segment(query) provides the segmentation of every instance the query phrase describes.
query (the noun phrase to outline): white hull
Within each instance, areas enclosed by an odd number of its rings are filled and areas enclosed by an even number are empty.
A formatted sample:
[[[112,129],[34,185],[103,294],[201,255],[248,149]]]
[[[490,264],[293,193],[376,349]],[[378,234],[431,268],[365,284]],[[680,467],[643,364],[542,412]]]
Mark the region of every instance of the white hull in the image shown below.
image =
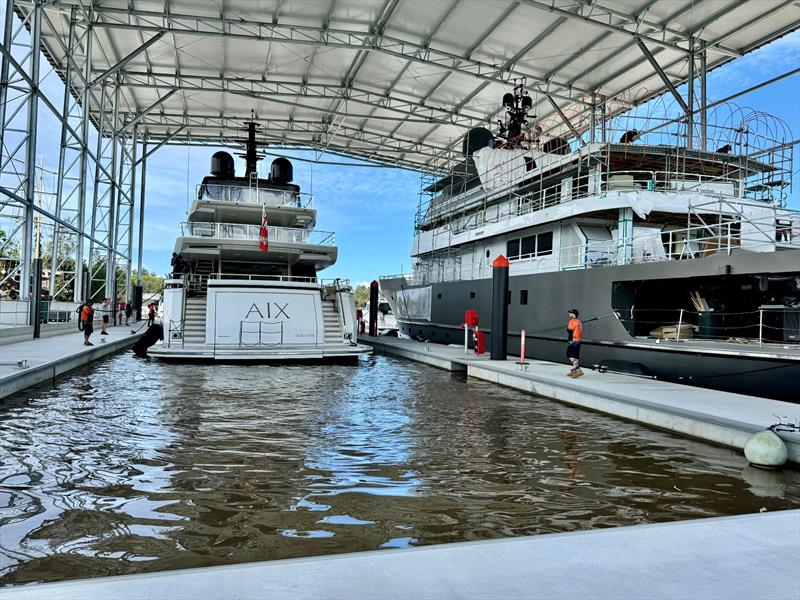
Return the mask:
[[[182,279],[168,280],[165,291],[164,320],[165,339],[151,348],[149,354],[157,358],[171,360],[269,361],[288,360],[317,360],[351,358],[371,351],[369,347],[357,343],[357,328],[353,298],[350,288],[335,282],[329,285],[320,284],[313,278],[275,277],[222,277],[209,279],[203,293],[192,295]]]

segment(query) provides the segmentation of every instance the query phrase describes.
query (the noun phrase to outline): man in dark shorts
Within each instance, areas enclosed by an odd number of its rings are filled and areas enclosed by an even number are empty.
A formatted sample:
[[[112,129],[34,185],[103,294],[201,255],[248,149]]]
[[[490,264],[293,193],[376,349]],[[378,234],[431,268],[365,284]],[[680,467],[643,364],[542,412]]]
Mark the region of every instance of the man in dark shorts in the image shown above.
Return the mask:
[[[569,320],[566,328],[568,341],[567,352],[567,357],[572,365],[572,369],[569,371],[568,375],[573,378],[581,377],[583,373],[579,366],[580,347],[582,338],[582,322],[578,319],[579,311],[574,308],[569,310]]]
[[[93,344],[88,340],[93,332],[93,320],[94,318],[93,301],[89,299],[81,311],[80,318],[83,326],[84,344],[86,346],[93,346]]]

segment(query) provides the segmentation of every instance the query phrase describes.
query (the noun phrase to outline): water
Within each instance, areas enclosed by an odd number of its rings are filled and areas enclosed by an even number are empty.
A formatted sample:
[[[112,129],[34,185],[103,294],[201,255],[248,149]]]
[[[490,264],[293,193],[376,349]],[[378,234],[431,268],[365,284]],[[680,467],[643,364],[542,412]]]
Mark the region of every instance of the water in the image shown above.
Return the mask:
[[[299,366],[173,365],[138,361],[129,354],[115,356],[69,377],[55,387],[39,387],[0,406],[0,584],[6,585],[148,571],[596,528],[792,508],[800,505],[800,472],[767,473],[746,467],[743,457],[734,452],[419,365],[382,356],[363,359],[358,366]]]

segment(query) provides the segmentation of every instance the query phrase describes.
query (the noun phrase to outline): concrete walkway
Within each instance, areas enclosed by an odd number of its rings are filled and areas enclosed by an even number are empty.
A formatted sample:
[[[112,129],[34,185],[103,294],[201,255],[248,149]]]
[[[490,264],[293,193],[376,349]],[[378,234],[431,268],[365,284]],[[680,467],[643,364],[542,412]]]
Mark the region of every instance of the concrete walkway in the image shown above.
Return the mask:
[[[701,388],[628,375],[598,372],[585,369],[583,378],[573,379],[566,376],[569,369],[567,365],[529,359],[524,371],[517,360],[491,361],[486,354],[480,357],[464,353],[463,348],[396,338],[360,336],[359,341],[373,346],[376,351],[403,357],[449,370],[464,370],[471,376],[570,404],[610,414],[741,450],[751,434],[765,429],[777,421],[777,417],[787,417],[790,422],[800,423],[800,404],[791,403]],[[790,461],[800,464],[800,433],[778,433],[787,445]]]
[[[131,334],[131,330],[139,327],[141,322],[130,327],[110,327],[108,336],[99,335],[100,326],[96,326],[95,332],[91,337],[92,347],[83,346],[83,335],[76,328],[60,335],[11,343],[0,344],[0,362],[27,360],[28,368],[21,369],[14,365],[0,365],[0,400],[22,390],[43,382],[55,380],[58,376],[103,357],[133,345],[143,332],[144,328],[137,334]]]
[[[389,550],[185,570],[0,589],[2,600],[89,600],[113,598],[118,600],[193,599],[401,599],[414,598],[599,599],[768,598],[772,600],[796,600],[800,595],[800,510],[759,514],[475,542],[455,543],[404,550]]]

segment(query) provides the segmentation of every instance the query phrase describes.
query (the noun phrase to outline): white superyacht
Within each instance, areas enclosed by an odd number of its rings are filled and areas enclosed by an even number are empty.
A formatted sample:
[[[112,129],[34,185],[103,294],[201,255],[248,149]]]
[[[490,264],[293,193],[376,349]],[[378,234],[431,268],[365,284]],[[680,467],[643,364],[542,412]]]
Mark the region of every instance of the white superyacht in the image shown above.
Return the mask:
[[[294,183],[291,161],[281,157],[272,162],[269,179],[259,178],[256,166],[261,157],[257,152],[255,139],[257,124],[249,121],[245,156],[247,167],[244,177],[236,177],[233,157],[225,151],[213,154],[210,175],[204,178],[174,247],[184,266],[165,281],[163,327],[164,339],[152,347],[148,354],[163,360],[247,360],[251,361],[355,359],[371,349],[357,343],[357,328],[353,292],[348,282],[338,279],[328,281],[318,278],[318,272],[336,263],[337,251],[334,234],[315,230],[316,214],[312,199]]]

